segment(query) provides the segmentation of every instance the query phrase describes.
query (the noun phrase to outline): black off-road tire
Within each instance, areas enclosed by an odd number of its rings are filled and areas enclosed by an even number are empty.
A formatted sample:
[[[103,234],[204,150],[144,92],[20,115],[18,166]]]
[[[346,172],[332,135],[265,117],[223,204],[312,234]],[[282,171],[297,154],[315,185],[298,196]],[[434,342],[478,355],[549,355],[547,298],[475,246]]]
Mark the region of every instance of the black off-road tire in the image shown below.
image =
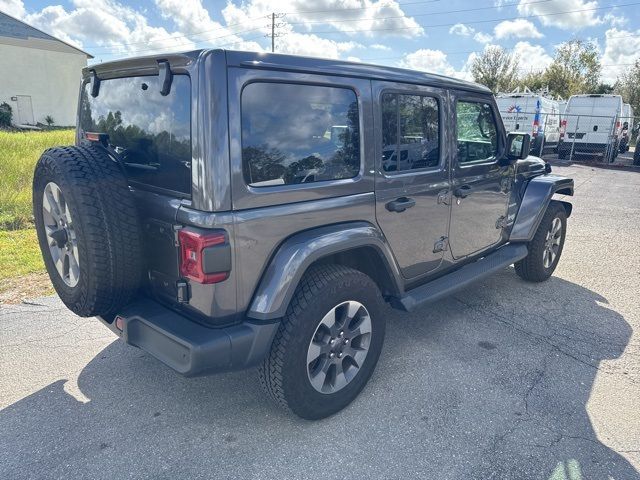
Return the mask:
[[[315,420],[330,416],[341,410],[353,401],[365,386],[374,370],[381,352],[385,333],[385,320],[383,316],[384,301],[377,286],[371,278],[359,271],[339,265],[313,266],[303,277],[290,303],[273,342],[270,352],[258,369],[260,382],[265,392],[280,406],[304,419]],[[369,311],[372,327],[368,354],[356,376],[342,389],[330,394],[320,393],[313,388],[307,372],[307,348],[322,318],[335,306],[350,299],[359,302]]]
[[[522,279],[532,282],[541,282],[547,280],[553,273],[561,256],[566,236],[566,228],[567,222],[566,211],[561,203],[555,201],[551,201],[536,232],[532,241],[528,243],[528,255],[523,259],[515,263],[515,271]],[[547,269],[544,265],[543,257],[547,235],[555,218],[559,218],[562,225],[561,237],[558,251],[555,259]]]
[[[38,239],[44,262],[55,290],[68,308],[78,315],[84,317],[113,314],[120,307],[128,303],[139,288],[141,280],[142,264],[141,231],[132,193],[119,166],[100,146],[69,146],[49,149],[42,154],[36,166],[33,184],[33,210]],[[43,193],[46,185],[53,181],[60,189],[68,206],[77,242],[79,274],[76,286],[69,286],[58,272],[53,261],[43,220]]]

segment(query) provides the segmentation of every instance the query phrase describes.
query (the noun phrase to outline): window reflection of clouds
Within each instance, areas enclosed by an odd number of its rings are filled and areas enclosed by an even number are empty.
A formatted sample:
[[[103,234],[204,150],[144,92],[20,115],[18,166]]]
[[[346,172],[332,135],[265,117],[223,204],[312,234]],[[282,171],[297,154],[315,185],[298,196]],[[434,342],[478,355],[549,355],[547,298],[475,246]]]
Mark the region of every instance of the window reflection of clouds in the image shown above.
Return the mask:
[[[110,144],[119,154],[130,179],[143,184],[185,193],[189,193],[191,189],[191,126],[190,109],[191,97],[189,76],[176,74],[173,79],[170,93],[166,96],[160,95],[160,81],[158,76],[116,78],[101,81],[99,93],[95,98],[89,95],[89,84],[83,90],[79,121],[81,131],[107,133]]]
[[[171,98],[190,99],[190,87],[189,78],[184,75],[176,75],[173,79],[171,91],[169,97],[163,97],[160,93],[159,76],[121,78],[101,81],[99,95],[96,99],[89,97],[91,103],[92,117],[97,122],[100,117],[105,117],[111,112],[121,112],[122,123],[124,127],[135,125],[149,133],[155,135],[165,131],[176,137],[180,141],[190,139],[190,106],[189,101],[171,101]],[[149,85],[145,91],[142,87],[143,83]]]

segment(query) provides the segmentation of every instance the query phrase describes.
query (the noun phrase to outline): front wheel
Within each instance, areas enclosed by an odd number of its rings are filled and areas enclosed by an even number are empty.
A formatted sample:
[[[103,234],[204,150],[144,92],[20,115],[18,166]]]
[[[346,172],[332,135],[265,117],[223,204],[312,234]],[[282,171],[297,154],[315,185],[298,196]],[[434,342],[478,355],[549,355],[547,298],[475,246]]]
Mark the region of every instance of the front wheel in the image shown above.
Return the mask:
[[[552,201],[549,205],[545,214],[533,238],[528,245],[529,254],[522,260],[515,263],[515,270],[518,275],[525,280],[533,282],[540,282],[548,279],[553,273],[558,263],[563,249],[566,233],[566,211],[561,203]]]
[[[325,265],[311,268],[302,279],[282,321],[273,343],[271,350],[259,368],[260,381],[267,394],[274,399],[277,404],[303,418],[312,420],[324,418],[338,412],[354,400],[367,383],[375,368],[382,348],[385,331],[385,321],[382,315],[383,299],[375,283],[362,272],[339,265]]]

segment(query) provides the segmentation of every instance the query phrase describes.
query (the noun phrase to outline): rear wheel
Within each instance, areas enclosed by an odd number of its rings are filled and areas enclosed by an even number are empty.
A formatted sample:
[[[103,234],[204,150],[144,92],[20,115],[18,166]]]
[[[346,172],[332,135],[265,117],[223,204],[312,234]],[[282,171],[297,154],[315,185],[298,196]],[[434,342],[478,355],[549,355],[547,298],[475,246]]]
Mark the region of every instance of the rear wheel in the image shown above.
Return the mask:
[[[522,260],[515,263],[515,270],[518,275],[525,280],[533,282],[540,282],[548,279],[553,273],[558,263],[563,249],[566,233],[566,212],[561,203],[552,201],[549,206],[532,240],[528,245],[529,254]]]
[[[320,419],[334,414],[352,402],[364,387],[373,373],[381,351],[385,332],[385,321],[382,315],[383,300],[375,283],[366,275],[356,270],[338,265],[315,266],[307,272],[301,281],[282,321],[269,354],[259,368],[260,381],[267,394],[282,407],[305,419]]]

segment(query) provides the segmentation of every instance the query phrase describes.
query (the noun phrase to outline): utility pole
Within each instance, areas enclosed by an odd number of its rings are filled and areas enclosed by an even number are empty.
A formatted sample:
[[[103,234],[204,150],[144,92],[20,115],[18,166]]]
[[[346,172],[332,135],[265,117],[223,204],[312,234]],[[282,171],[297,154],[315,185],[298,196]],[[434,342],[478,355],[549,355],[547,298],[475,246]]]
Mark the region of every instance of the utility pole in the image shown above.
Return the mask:
[[[275,14],[276,13],[272,12],[271,32],[271,48],[272,54],[275,50]]]
[[[276,14],[274,11],[271,16],[271,25],[270,23],[271,31],[271,35],[267,34],[266,36],[271,38],[271,51],[275,53],[275,38],[284,35],[276,32],[276,28],[285,26],[285,22],[276,23],[276,19],[284,17],[285,13]]]

